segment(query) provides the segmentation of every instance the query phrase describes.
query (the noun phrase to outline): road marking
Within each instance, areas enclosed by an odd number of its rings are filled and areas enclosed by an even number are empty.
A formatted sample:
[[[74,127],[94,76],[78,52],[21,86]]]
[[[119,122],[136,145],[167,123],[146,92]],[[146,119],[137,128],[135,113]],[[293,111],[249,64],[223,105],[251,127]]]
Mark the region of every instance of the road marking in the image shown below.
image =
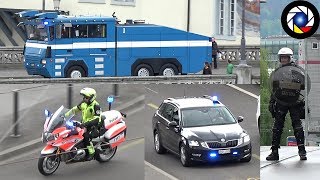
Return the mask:
[[[179,180],[179,179],[168,173],[157,167],[146,161],[144,161],[145,165],[146,165],[158,172],[172,180]]]
[[[259,160],[260,160],[260,156],[256,155],[257,154],[252,154],[253,157]]]
[[[145,87],[146,89],[154,93],[158,94],[158,92],[151,89],[147,87]]]
[[[126,144],[119,147],[119,151],[125,150],[126,149],[130,147],[141,143],[144,142],[144,138],[138,140],[136,140],[132,142]]]
[[[243,89],[232,84],[226,84],[226,85],[239,91],[244,93],[257,99],[258,99],[258,96],[250,92]]]
[[[151,103],[148,103],[150,104],[146,104],[150,107],[155,109],[159,109],[157,108],[159,107]]]

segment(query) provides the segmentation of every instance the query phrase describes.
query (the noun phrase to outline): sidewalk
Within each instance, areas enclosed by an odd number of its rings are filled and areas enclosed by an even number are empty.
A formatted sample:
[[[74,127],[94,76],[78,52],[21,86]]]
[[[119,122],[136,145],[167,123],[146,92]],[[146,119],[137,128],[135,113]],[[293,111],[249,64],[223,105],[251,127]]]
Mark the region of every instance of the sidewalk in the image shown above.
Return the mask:
[[[28,91],[28,97],[33,98],[35,97],[30,94],[46,94],[49,98],[45,100],[38,103],[35,103],[31,106],[19,110],[19,131],[21,135],[20,137],[11,137],[12,131],[12,122],[13,116],[12,114],[4,115],[0,115],[0,160],[6,159],[11,157],[4,157],[3,153],[9,149],[31,141],[36,146],[31,148],[35,148],[43,144],[38,143],[39,139],[41,135],[43,128],[44,118],[44,109],[48,109],[49,111],[54,112],[62,105],[67,106],[66,89],[62,89],[62,90],[55,88],[57,86],[50,86],[51,88],[44,89],[35,91]],[[115,99],[112,109],[116,109],[120,108],[124,110],[124,113],[136,105],[133,103],[142,103],[136,99],[140,99],[144,94],[144,89],[142,86],[126,85],[119,85],[119,97]],[[113,94],[113,89],[111,85],[95,84],[91,84],[88,86],[95,88],[97,91],[98,97],[97,99],[100,103],[102,109],[104,112],[108,108],[106,100],[107,96]],[[79,94],[80,89],[88,85],[80,85],[76,84],[73,90],[73,106],[78,104],[82,100]],[[82,117],[77,115],[76,119],[80,119]]]
[[[295,146],[282,146],[279,150],[280,161],[266,161],[265,159],[270,152],[270,146],[261,146],[260,149],[261,153],[260,154],[260,180],[266,180],[270,179],[277,180],[285,179],[296,180],[306,179],[311,180],[318,180],[320,175],[319,168],[320,170],[320,147],[313,146],[313,147],[310,146],[306,147],[307,155],[308,160],[304,161],[300,161],[298,154],[298,148]]]

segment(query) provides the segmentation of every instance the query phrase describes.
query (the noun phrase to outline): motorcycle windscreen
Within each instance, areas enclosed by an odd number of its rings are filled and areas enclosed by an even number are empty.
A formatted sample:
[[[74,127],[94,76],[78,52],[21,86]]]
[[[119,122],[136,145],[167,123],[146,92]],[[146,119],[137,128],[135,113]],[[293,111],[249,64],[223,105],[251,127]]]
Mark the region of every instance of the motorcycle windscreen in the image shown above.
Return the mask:
[[[120,123],[112,127],[106,132],[104,136],[108,141],[109,142],[111,147],[113,148],[119,145],[125,141],[126,133],[126,131],[127,127],[126,127],[125,123]]]
[[[51,117],[52,118],[47,119],[45,124],[47,124],[47,127],[44,127],[44,132],[48,132],[50,133],[54,131],[56,129],[65,125],[65,121],[63,117],[62,116],[66,115],[64,114],[70,110],[63,107],[65,106],[61,106]],[[72,115],[66,118],[67,121],[71,119],[74,115]]]
[[[274,97],[277,101],[282,102],[288,104],[295,104],[299,101],[301,97],[300,98],[301,95],[305,96],[305,91],[306,89],[308,94],[310,92],[311,84],[310,78],[308,75],[306,80],[305,77],[305,71],[301,67],[289,66],[285,66],[279,68],[272,72],[271,76],[270,77],[270,88]]]

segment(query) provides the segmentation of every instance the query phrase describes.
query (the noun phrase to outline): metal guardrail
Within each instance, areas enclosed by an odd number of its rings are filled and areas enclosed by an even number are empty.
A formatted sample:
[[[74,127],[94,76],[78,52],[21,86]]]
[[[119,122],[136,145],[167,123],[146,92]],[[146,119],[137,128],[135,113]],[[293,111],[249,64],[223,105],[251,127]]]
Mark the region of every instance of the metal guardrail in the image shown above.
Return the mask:
[[[31,84],[35,83],[40,84],[59,84],[82,83],[96,83],[119,84],[176,84],[233,84],[237,84],[237,75],[180,75],[176,76],[167,77],[163,76],[141,77],[134,76],[124,77],[88,77],[79,79],[65,78],[56,78],[52,79],[48,78],[31,78],[27,79],[21,78],[16,78],[0,79],[0,84]]]
[[[23,47],[0,47],[0,64],[17,64],[22,63],[23,59]],[[220,51],[222,52],[220,61],[221,60],[226,62],[230,59],[232,61],[239,61],[241,56],[240,50],[240,46],[219,46]],[[246,56],[248,61],[259,61],[260,59],[260,47],[256,46],[247,46],[246,49]]]

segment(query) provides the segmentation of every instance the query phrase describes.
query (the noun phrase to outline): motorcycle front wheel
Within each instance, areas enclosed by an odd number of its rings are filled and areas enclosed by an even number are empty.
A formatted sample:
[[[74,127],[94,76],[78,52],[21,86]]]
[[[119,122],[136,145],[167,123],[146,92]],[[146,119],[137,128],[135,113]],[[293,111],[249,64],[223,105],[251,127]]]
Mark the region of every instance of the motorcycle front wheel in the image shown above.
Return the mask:
[[[98,145],[96,156],[96,160],[101,163],[106,162],[107,162],[112,159],[115,154],[117,150],[117,147],[113,148],[112,149],[109,145],[105,145],[104,143],[101,143],[99,147]]]
[[[38,168],[39,172],[45,176],[48,176],[54,173],[58,168],[60,164],[60,157],[55,155],[56,154],[51,154],[49,155],[40,155],[38,162]]]

